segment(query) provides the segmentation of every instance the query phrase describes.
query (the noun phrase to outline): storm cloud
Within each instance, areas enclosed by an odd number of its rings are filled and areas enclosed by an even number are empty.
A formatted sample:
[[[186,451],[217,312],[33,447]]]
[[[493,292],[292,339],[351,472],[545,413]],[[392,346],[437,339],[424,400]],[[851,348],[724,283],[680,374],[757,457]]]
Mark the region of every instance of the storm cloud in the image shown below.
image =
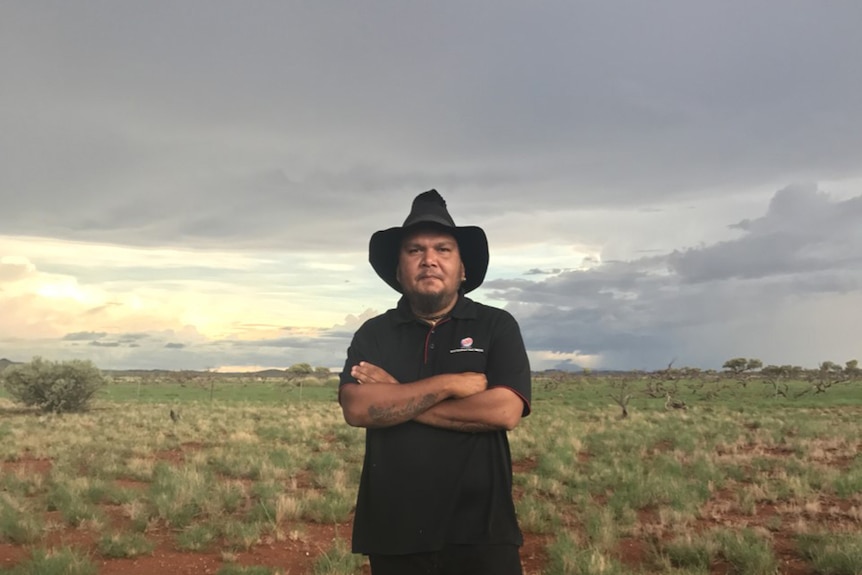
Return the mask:
[[[764,361],[803,363],[858,354],[859,340],[845,326],[859,320],[862,153],[862,4],[848,2],[693,3],[685,1],[576,3],[465,2],[259,3],[253,7],[227,2],[194,0],[182,3],[10,2],[0,7],[0,340],[1,355],[91,356],[105,366],[200,368],[225,364],[286,366],[299,361],[338,367],[361,310],[386,310],[397,298],[367,266],[367,242],[372,232],[402,223],[414,195],[434,186],[446,197],[456,223],[483,226],[493,250],[486,284],[474,295],[513,311],[523,329],[535,368],[578,364],[612,367],[655,367],[671,361],[716,367],[729,355],[762,355]]]

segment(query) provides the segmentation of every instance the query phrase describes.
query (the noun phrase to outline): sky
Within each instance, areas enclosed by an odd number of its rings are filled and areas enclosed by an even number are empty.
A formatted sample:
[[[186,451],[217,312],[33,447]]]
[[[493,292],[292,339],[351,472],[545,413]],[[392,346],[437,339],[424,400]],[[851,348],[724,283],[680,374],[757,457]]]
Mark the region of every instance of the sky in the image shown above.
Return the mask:
[[[364,321],[394,306],[399,295],[373,274],[366,249],[372,232],[402,224],[414,196],[433,187],[441,192],[457,225],[478,225],[488,234],[492,256],[486,281],[469,297],[510,311],[520,324],[533,368],[658,369],[669,365],[714,368],[737,356],[808,367],[862,357],[862,108],[862,4],[853,0],[829,2],[552,1],[302,2],[197,0],[168,2],[13,0],[0,5],[0,358],[89,359],[103,369],[250,369],[301,364],[339,368],[353,333]]]

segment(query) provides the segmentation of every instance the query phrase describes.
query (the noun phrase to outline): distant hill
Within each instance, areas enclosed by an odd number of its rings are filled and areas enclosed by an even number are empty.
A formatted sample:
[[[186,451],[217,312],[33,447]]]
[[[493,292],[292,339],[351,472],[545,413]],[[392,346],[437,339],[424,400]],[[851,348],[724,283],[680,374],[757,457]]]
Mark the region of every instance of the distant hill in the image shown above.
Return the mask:
[[[152,377],[169,378],[184,374],[190,376],[202,376],[220,378],[228,378],[240,376],[271,378],[284,378],[287,374],[286,370],[272,368],[264,370],[252,372],[214,372],[206,370],[179,370],[157,369],[112,369],[103,370],[103,372],[109,375],[123,377]]]
[[[286,370],[274,369],[268,369],[263,371],[251,372],[249,375],[257,377],[277,377],[284,378],[287,374]]]
[[[3,359],[0,359],[0,371],[3,371],[5,368],[19,363],[20,362],[14,362],[5,358],[1,358]]]
[[[284,378],[288,376],[288,370],[271,368],[253,372],[212,372],[205,370],[138,369],[108,369],[102,370],[105,374],[117,377],[133,377],[170,378],[182,374],[193,376],[206,376],[222,378],[241,376],[263,378]],[[570,375],[574,373],[583,373],[583,367],[569,362],[565,362],[553,368],[531,373],[535,376],[548,377]],[[12,365],[18,365],[22,363],[3,358],[0,361],[0,372]],[[626,373],[624,370],[590,370],[593,375]],[[332,374],[337,375],[337,371]]]

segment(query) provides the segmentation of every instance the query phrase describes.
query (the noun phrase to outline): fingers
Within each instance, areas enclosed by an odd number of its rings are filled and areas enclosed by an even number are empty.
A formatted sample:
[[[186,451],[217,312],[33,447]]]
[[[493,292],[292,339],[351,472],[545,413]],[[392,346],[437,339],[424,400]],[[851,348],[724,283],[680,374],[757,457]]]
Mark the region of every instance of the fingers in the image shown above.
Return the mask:
[[[351,376],[355,378],[360,384],[371,383],[380,383],[395,384],[399,383],[396,379],[383,369],[370,363],[363,361],[351,368]]]

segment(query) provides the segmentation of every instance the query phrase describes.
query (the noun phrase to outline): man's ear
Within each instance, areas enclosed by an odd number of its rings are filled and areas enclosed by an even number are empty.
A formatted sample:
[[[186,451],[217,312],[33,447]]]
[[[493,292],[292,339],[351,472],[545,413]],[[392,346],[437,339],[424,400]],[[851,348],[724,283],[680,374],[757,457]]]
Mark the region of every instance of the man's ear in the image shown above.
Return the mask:
[[[401,284],[401,275],[400,264],[396,266],[395,275],[396,280],[400,286]]]
[[[463,261],[461,264],[461,280],[462,282],[466,281],[466,272],[465,267]]]

